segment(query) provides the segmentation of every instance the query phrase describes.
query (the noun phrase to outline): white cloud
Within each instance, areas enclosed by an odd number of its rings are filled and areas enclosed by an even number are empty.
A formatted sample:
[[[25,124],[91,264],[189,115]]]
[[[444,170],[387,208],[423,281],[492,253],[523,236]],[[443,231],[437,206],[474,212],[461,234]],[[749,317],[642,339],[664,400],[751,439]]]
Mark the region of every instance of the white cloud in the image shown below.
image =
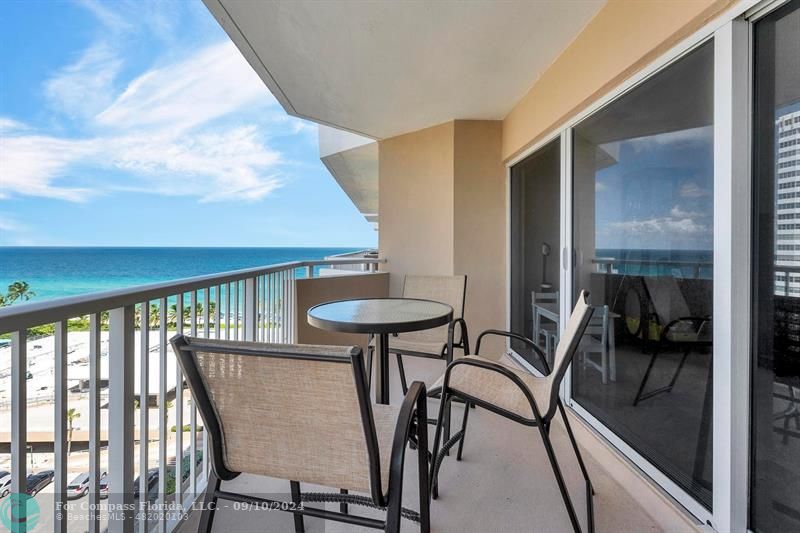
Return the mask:
[[[9,197],[13,194],[57,198],[70,201],[83,201],[89,198],[90,191],[79,188],[61,187],[53,185],[54,179],[62,174],[68,166],[93,152],[91,144],[84,141],[65,140],[47,136],[31,135],[8,136],[3,133],[0,137],[0,199]]]
[[[280,186],[280,180],[273,174],[263,174],[282,162],[280,154],[261,144],[255,125],[231,129],[222,133],[206,133],[175,138],[167,137],[127,136],[113,139],[106,143],[111,163],[115,168],[127,171],[148,184],[151,192],[166,194],[191,194],[199,197],[203,201],[216,201],[238,198],[249,200],[259,200]]]
[[[706,216],[702,213],[691,211],[685,211],[681,206],[675,205],[670,211],[670,216],[674,218],[680,218],[678,219],[689,218],[696,218]]]
[[[697,184],[693,182],[689,182],[682,184],[679,191],[679,195],[684,198],[696,198],[708,196],[712,193],[709,190],[701,187]]]
[[[303,134],[310,129],[304,122],[282,114],[275,100],[232,43],[225,42],[208,47],[181,61],[147,71],[135,78],[119,96],[114,96],[113,79],[120,66],[118,58],[106,48],[98,45],[88,49],[76,63],[61,70],[46,83],[47,94],[56,108],[80,118],[94,136],[81,139],[64,138],[42,134],[9,118],[0,117],[0,199],[18,195],[49,197],[81,202],[94,194],[123,190],[135,190],[167,195],[178,194],[196,196],[200,201],[241,200],[260,200],[282,185],[280,167],[287,164],[280,153],[266,144],[274,134]],[[92,170],[92,180],[104,176],[91,190],[64,185],[69,179],[90,177],[76,175],[78,167]],[[83,104],[90,93],[96,102]]]
[[[122,32],[133,30],[133,26],[123,15],[108,8],[108,4],[95,0],[79,0],[79,4],[91,12],[104,27],[107,31]],[[119,4],[117,1],[115,5]]]
[[[697,222],[690,218],[656,217],[648,219],[635,219],[626,221],[609,223],[611,229],[622,232],[628,236],[637,237],[655,237],[659,236],[670,237],[686,237],[710,235],[710,228],[703,224]]]
[[[28,129],[28,126],[16,120],[5,117],[0,117],[0,134],[5,133],[9,133],[23,131]]]
[[[117,99],[97,116],[97,123],[113,129],[150,128],[155,127],[169,129],[177,132],[186,130],[244,108],[275,101],[256,74],[231,42],[226,41],[205,49],[183,61],[166,67],[151,70],[135,79]]]
[[[93,116],[111,103],[115,78],[120,70],[122,63],[113,50],[106,43],[96,43],[86,50],[76,62],[61,69],[45,82],[44,93],[53,108],[73,118]]]

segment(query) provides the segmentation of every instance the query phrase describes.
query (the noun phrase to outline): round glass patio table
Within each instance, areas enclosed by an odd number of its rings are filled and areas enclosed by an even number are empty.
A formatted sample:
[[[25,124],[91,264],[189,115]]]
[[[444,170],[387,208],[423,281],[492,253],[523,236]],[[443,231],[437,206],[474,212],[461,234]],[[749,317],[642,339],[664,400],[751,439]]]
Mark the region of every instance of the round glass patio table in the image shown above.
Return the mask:
[[[389,404],[389,368],[388,364],[389,352],[389,335],[394,334],[429,329],[448,324],[452,321],[453,313],[452,307],[446,304],[429,300],[402,298],[370,298],[333,301],[316,305],[307,311],[307,320],[310,325],[325,330],[345,333],[374,334],[378,338],[376,364],[376,403]]]

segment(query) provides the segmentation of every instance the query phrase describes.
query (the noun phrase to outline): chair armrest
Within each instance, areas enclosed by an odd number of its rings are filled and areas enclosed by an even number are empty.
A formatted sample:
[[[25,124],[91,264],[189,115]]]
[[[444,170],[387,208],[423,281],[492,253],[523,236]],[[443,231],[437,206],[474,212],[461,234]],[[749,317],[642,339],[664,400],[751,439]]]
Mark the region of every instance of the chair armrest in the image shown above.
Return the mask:
[[[463,317],[461,318],[457,318],[451,321],[448,327],[448,342],[455,344],[462,344],[465,356],[470,354],[467,324]],[[457,324],[460,325],[460,338],[458,343],[455,342],[454,337],[455,328]]]
[[[427,450],[427,396],[425,384],[420,381],[415,381],[410,386],[401,406],[394,432],[389,469],[389,495],[394,496],[402,495],[403,472],[406,447],[412,435],[412,429],[417,438],[417,442],[420,450]]]
[[[662,337],[665,337],[668,332],[672,328],[676,325],[685,322],[691,322],[696,331],[699,331],[703,324],[711,321],[711,317],[698,317],[690,316],[688,317],[681,317],[673,320],[667,324],[664,328],[662,332]]]
[[[498,373],[509,379],[515,385],[519,388],[530,404],[534,416],[534,420],[538,423],[541,417],[538,407],[527,386],[518,375],[508,368],[500,364],[494,362],[472,358],[463,358],[452,362],[448,366],[446,370],[442,388],[443,392],[449,387],[450,374],[455,367],[459,365],[467,365],[481,368]],[[503,413],[513,419],[519,419],[520,416],[509,412]],[[495,406],[495,410],[506,411],[503,409]]]
[[[546,375],[551,372],[544,353],[531,339],[515,333],[501,330],[490,329],[482,332],[477,338],[475,354],[478,355],[480,352],[480,348],[483,337],[489,335],[505,337],[518,340],[534,350],[542,364]]]

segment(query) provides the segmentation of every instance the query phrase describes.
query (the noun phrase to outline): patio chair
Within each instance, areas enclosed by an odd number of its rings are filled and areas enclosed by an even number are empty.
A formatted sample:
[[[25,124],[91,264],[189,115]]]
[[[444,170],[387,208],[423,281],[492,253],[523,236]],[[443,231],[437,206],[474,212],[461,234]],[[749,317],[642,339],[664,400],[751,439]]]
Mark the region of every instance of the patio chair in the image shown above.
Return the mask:
[[[645,276],[644,281],[645,294],[652,307],[656,324],[663,327],[652,345],[652,355],[633,402],[633,406],[637,406],[641,401],[672,390],[684,366],[689,354],[693,351],[706,351],[713,345],[712,332],[712,318],[708,316],[692,316],[687,303],[674,277],[668,276],[651,277]],[[652,370],[660,354],[670,347],[683,352],[675,372],[667,385],[645,392]],[[646,337],[650,340],[651,328],[645,324]]]
[[[461,460],[470,408],[465,408],[460,431],[440,446],[443,426],[443,415],[449,403],[456,397],[471,405],[481,407],[523,425],[537,427],[574,530],[582,531],[550,439],[550,427],[556,412],[560,412],[573,449],[578,461],[586,486],[588,528],[590,532],[594,530],[592,498],[594,491],[559,395],[560,384],[583,336],[593,311],[588,302],[588,292],[582,291],[556,351],[553,370],[549,370],[545,355],[533,341],[517,334],[495,330],[484,331],[478,338],[475,355],[468,355],[449,364],[444,374],[430,390],[440,389],[442,395],[433,447],[431,474],[431,494],[435,500],[438,496],[438,474],[447,450],[459,443],[456,459]],[[485,335],[498,335],[518,340],[529,346],[539,357],[548,375],[539,377],[517,368],[501,364],[479,356],[481,340]]]
[[[554,346],[558,343],[559,328],[558,324],[549,320],[542,321],[536,310],[537,305],[547,303],[559,305],[559,291],[549,292],[541,292],[531,291],[531,305],[533,325],[533,338],[537,345],[541,346],[539,343],[541,337],[544,337],[545,345],[545,352],[549,362],[552,362],[552,357]]]
[[[616,382],[616,354],[615,346],[610,337],[611,326],[609,305],[593,306],[594,312],[578,348],[584,366],[588,366],[600,372],[602,384],[607,384],[609,379]],[[591,354],[600,354],[600,362],[591,358]]]
[[[205,493],[199,531],[210,532],[218,499],[279,509],[294,513],[295,532],[304,532],[303,515],[399,533],[401,517],[418,522],[423,533],[429,533],[428,454],[418,454],[419,513],[402,507],[403,471],[406,445],[413,441],[420,449],[427,450],[426,388],[422,382],[414,382],[401,406],[374,405],[370,402],[361,348],[351,347],[271,344],[203,339],[177,335],[171,341],[210,438],[212,472]],[[290,503],[221,490],[221,482],[236,478],[241,472],[290,480],[291,499]],[[387,510],[385,521],[347,513],[348,503]],[[338,493],[301,493],[300,482],[340,488]],[[314,502],[339,502],[340,512],[305,505]],[[350,494],[351,490],[368,495]]]
[[[407,382],[402,357],[407,356],[441,359],[448,363],[453,360],[453,353],[449,346],[462,350],[464,354],[469,353],[469,342],[464,313],[467,276],[463,275],[445,276],[415,275],[405,275],[402,297],[431,300],[449,304],[453,309],[453,322],[449,325],[445,325],[432,329],[399,334],[391,338],[389,344],[389,352],[396,355],[403,394],[407,392]],[[374,339],[370,339],[368,352],[369,362],[368,370],[372,368],[374,349]],[[455,325],[459,328],[458,337],[455,336]]]

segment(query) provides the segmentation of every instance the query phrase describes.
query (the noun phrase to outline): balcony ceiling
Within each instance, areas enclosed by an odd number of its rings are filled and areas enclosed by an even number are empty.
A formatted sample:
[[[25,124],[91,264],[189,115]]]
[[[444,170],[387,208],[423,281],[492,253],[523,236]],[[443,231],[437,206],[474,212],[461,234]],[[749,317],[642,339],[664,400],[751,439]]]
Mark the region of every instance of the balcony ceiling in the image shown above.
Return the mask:
[[[232,0],[204,0],[206,5],[289,114],[381,139],[457,119],[502,119],[599,10],[606,0],[549,0],[442,2],[337,1],[333,2],[263,2]]]

